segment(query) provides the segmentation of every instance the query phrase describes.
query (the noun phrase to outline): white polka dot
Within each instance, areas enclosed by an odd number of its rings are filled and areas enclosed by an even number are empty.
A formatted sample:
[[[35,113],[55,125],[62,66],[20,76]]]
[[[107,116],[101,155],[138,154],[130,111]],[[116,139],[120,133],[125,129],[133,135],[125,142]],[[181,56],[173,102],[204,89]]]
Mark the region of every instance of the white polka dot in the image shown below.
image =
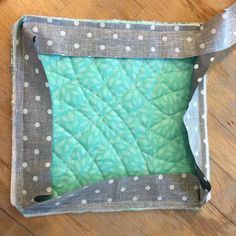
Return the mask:
[[[201,32],[202,31],[204,30],[204,26],[202,24],[200,27]]]
[[[28,113],[28,109],[24,108],[26,109],[23,109],[23,114],[27,114]]]
[[[118,34],[114,33],[116,34],[113,34],[113,38],[116,39],[118,38]]]
[[[125,47],[126,51],[131,51],[131,47],[129,46],[127,46]]]
[[[205,90],[201,90],[201,94],[204,95],[205,94]]]
[[[175,186],[174,185],[170,185],[169,188],[170,190],[174,190],[175,188]]]
[[[52,44],[52,40],[48,40],[47,43],[48,46],[52,46],[53,42]]]
[[[133,179],[135,181],[136,181],[140,178],[138,176],[134,176]]]
[[[206,117],[206,115],[204,113],[202,116],[202,119],[205,119]]]
[[[235,32],[234,30],[233,35],[236,36],[236,31]]]
[[[162,196],[158,196],[157,200],[158,198],[158,201],[160,201],[162,200]]]
[[[155,28],[155,25],[151,25],[150,28],[151,30],[155,30],[156,26]]]
[[[125,187],[123,187],[119,190],[122,192],[126,191],[125,190]]]
[[[105,50],[105,45],[100,45],[100,50]]]
[[[40,123],[39,122],[35,122],[34,126],[37,128],[40,127]]]
[[[145,189],[147,191],[148,191],[152,188],[150,186],[146,186]]]
[[[202,81],[202,77],[200,77],[196,80],[200,83]]]
[[[211,33],[214,34],[216,33],[216,29],[214,27],[212,30],[211,28]]]
[[[199,190],[199,185],[195,185],[194,188],[195,190]]]
[[[60,205],[60,202],[56,202],[55,205],[58,206]]]
[[[48,168],[52,165],[50,164],[52,163],[48,162],[46,164],[45,162],[45,167]]]
[[[48,82],[45,82],[45,87],[49,87],[49,86]]]
[[[26,168],[27,167],[27,163],[25,162],[23,162],[22,165],[23,168]]]
[[[155,52],[156,48],[155,50],[155,47],[151,47],[151,52]]]
[[[187,201],[187,196],[182,196],[182,200],[185,201]]]
[[[78,43],[76,43],[72,46],[76,49],[78,49],[80,47]]]
[[[51,187],[47,187],[46,191],[49,192],[53,191],[52,190],[52,188]]]
[[[35,73],[38,74],[39,73],[39,69],[37,68],[35,68]]]
[[[175,31],[179,31],[179,26],[175,26],[174,29]]]
[[[222,14],[222,18],[225,19],[227,18],[227,16],[226,12]]]
[[[192,40],[192,38],[191,37],[187,37],[187,42],[191,42]]]
[[[23,138],[24,141],[27,141],[28,139],[28,137],[24,135]]]
[[[202,43],[199,45],[201,49],[204,49],[205,47],[205,45],[206,44]]]
[[[29,83],[28,82],[24,82],[24,87],[29,87]]]
[[[182,176],[181,174],[182,178],[186,178],[187,176],[187,174],[186,173],[182,173]]]
[[[158,179],[161,180],[163,179],[163,175],[158,175]]]
[[[50,116],[52,114],[52,110],[50,109],[48,109],[47,112]]]
[[[63,36],[67,35],[66,34],[66,32],[64,31],[60,31],[60,35]]]
[[[74,195],[75,194],[70,194],[69,197],[73,197]]]
[[[38,32],[38,27],[34,26],[32,29],[33,32],[36,33]]]
[[[109,184],[111,184],[115,181],[112,179],[111,179],[109,180]]]
[[[102,192],[98,189],[94,191],[96,192],[94,193],[98,193]]]
[[[38,155],[39,153],[39,149],[35,149],[34,152],[35,155]]]
[[[33,181],[36,182],[38,181],[38,176],[33,176]]]
[[[47,136],[46,139],[47,141],[51,141],[52,140],[51,136]]]
[[[213,62],[215,58],[213,56],[212,58],[211,56],[210,61]]]
[[[41,98],[38,94],[35,98],[36,101],[40,101],[41,99]]]
[[[79,25],[79,21],[74,21],[74,25],[77,26]]]
[[[180,49],[179,48],[175,48],[175,52],[178,53],[180,52]]]
[[[101,28],[104,28],[105,27],[105,23],[103,22],[101,22],[100,25]]]
[[[194,156],[199,156],[199,152],[197,151],[195,151],[194,154]]]
[[[143,35],[138,35],[138,40],[143,40]]]
[[[87,202],[86,198],[85,200],[84,198],[81,202],[82,204],[86,204]]]
[[[199,67],[198,63],[197,65],[196,63],[194,66],[194,69],[198,69]]]
[[[88,32],[87,35],[88,38],[92,38],[92,33],[90,32]]]
[[[47,18],[47,22],[50,23],[52,23],[52,18]]]
[[[27,194],[27,191],[26,190],[22,190],[22,194],[25,195]]]
[[[163,36],[162,39],[162,41],[167,41],[168,37],[167,39],[167,36]]]
[[[29,60],[29,55],[27,53],[24,57],[25,60]]]
[[[133,201],[137,201],[138,199],[137,195],[136,197],[135,195],[133,198]]]
[[[108,198],[107,201],[107,202],[111,203],[109,202],[112,202],[112,198]]]
[[[187,113],[187,119],[190,119],[191,118],[189,113],[188,115]]]
[[[128,23],[125,25],[126,29],[130,29],[131,27],[132,26]]]

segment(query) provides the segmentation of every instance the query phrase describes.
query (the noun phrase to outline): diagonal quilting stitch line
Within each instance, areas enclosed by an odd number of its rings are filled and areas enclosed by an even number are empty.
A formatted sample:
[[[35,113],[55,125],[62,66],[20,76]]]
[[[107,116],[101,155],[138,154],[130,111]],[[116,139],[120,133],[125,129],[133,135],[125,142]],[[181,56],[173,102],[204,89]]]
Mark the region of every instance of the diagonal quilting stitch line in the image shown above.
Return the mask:
[[[167,139],[170,141],[165,145],[163,145],[160,149],[164,147],[170,143],[171,142],[178,137],[180,136],[176,136],[175,138],[170,140],[171,139]],[[146,100],[150,103],[149,99],[144,96],[135,85],[136,88],[142,96],[146,98]],[[141,153],[141,149],[139,145],[140,145],[138,141],[137,143],[137,140],[135,140],[137,144],[140,151]],[[121,66],[125,73],[127,74],[123,67],[122,66],[121,64]],[[145,164],[146,162],[146,161],[143,155],[142,154]],[[149,172],[148,166],[146,164],[148,171]],[[129,77],[128,74],[127,76]],[[159,135],[158,133],[157,135]],[[161,134],[160,136],[162,136]],[[166,138],[165,136],[164,138]]]
[[[77,177],[73,170],[67,165],[68,163],[66,163],[66,161],[58,154],[60,153],[57,153],[54,149],[53,153],[62,161],[66,164],[66,167],[69,169],[70,173],[74,174],[73,175],[77,180],[82,187],[82,183],[81,185],[79,178],[78,180],[79,177]]]
[[[142,150],[142,152],[150,156],[152,156],[144,150]],[[167,138],[157,133],[155,134],[158,136],[160,136],[167,139]],[[124,140],[122,137],[121,139],[123,140],[129,143],[130,144],[127,140]],[[65,101],[63,102],[67,103],[70,107],[71,105]],[[89,121],[89,117],[88,119],[83,113],[80,114],[84,115]],[[168,162],[168,161],[161,158],[160,159]],[[140,137],[141,138],[137,138],[137,141],[142,138]],[[110,130],[114,132],[111,127],[108,127],[112,129]],[[75,108],[79,113],[80,111]],[[92,123],[91,121],[91,125],[95,125]],[[148,173],[150,173],[149,170],[148,168]],[[61,127],[61,126],[59,123],[58,125]],[[76,137],[75,140],[77,140]],[[105,124],[108,126],[106,123]],[[69,130],[68,132],[70,133]],[[92,156],[91,158],[93,159]],[[63,126],[62,128],[64,128]],[[80,145],[82,145],[81,143]],[[125,166],[124,167],[125,169]]]
[[[130,132],[133,138],[136,143],[138,148],[140,149],[136,141],[132,132],[125,122],[119,114],[105,101],[99,96],[95,93],[93,93],[96,97],[97,98],[98,98],[102,101],[114,112],[116,113],[114,114],[118,114],[117,115],[123,122]],[[101,77],[102,79],[102,76],[96,64],[97,63],[94,63],[96,67],[97,71]],[[91,92],[92,93],[92,91],[91,91],[87,88],[84,86],[82,85],[80,86]],[[120,159],[119,155],[117,152],[116,153],[119,158]],[[92,104],[89,103],[91,107],[93,107]],[[115,150],[116,151],[116,150],[114,146],[111,144]],[[75,73],[74,67],[73,67],[74,73]],[[141,155],[142,155],[141,149],[140,151]],[[72,62],[72,67],[73,65],[73,64]],[[105,125],[107,124],[105,123],[104,123]],[[124,141],[128,142],[125,140],[124,140]],[[85,94],[84,95],[86,98]],[[94,111],[96,112],[95,109]],[[108,125],[107,126],[110,128]],[[102,132],[100,129],[99,130]],[[123,164],[122,160],[121,161]],[[145,160],[144,161],[145,163]],[[125,165],[124,166],[125,168]]]
[[[102,172],[97,165],[96,161],[95,161],[94,160],[91,156],[90,152],[82,145],[84,144],[81,144],[79,140],[74,137],[66,128],[61,125],[57,124],[65,131],[71,136],[63,139],[64,140],[65,140],[71,137],[85,150],[91,160],[94,161],[97,167],[99,172],[100,172],[101,176],[105,179],[105,178],[102,173]]]
[[[162,83],[164,86],[172,92],[175,92],[167,85],[165,84],[167,83]],[[186,100],[181,97],[177,95],[175,95],[185,102],[188,102],[189,100],[190,99]],[[151,66],[147,63],[146,64],[153,72],[154,74],[155,72]],[[176,68],[179,70],[179,69],[177,66]]]
[[[144,162],[146,166],[146,170],[148,173],[148,168],[146,162],[144,158],[141,150],[134,136],[134,135],[131,130],[121,116],[111,107],[108,103],[98,96],[97,95],[95,92],[94,95],[105,103],[108,107],[112,109],[113,113],[114,111],[116,115],[117,113],[117,115],[125,125],[128,129],[133,138],[133,139],[137,146],[138,149],[139,147],[139,151]],[[124,164],[118,153],[116,151],[117,155],[123,164],[125,169],[126,169],[126,173],[127,171],[126,166]],[[90,91],[91,92],[90,90],[82,85],[81,87],[82,87]],[[116,150],[114,146],[112,144],[111,142],[111,144],[114,148]],[[124,140],[124,141],[128,142],[125,140]],[[99,70],[98,72],[100,73]],[[105,122],[104,124],[106,124]]]
[[[150,103],[149,99],[144,96],[143,94],[138,90],[138,88],[136,87],[139,92],[141,93],[141,95],[143,95],[144,97],[146,98],[147,101]],[[169,141],[172,141],[173,139],[169,139],[164,136],[163,138],[165,138],[168,139]],[[139,148],[139,149],[141,148],[139,147],[139,143],[136,142]],[[122,66],[121,66],[125,73],[127,72],[125,71]],[[160,148],[162,148],[167,145],[167,144]],[[144,160],[146,163],[145,158],[143,157]],[[166,117],[167,119],[169,119],[169,117]],[[159,134],[156,135],[163,136]],[[153,71],[153,70],[152,70]],[[171,90],[172,91],[172,90]],[[176,114],[176,113],[175,113]],[[178,137],[178,136],[177,136]],[[135,141],[136,141],[136,140]],[[140,150],[141,151],[141,150]]]
[[[123,165],[124,169],[125,169],[127,174],[128,174],[127,170],[124,163],[123,162],[118,153],[116,149],[112,144],[113,143],[110,143],[108,139],[101,129],[94,124],[93,121],[89,120],[95,127],[99,129],[101,133],[108,142],[112,148],[116,155]],[[94,110],[93,106],[89,101],[89,100],[83,92],[83,90],[81,90],[84,96],[90,105],[90,106],[94,111],[97,114],[96,110]],[[104,101],[98,96],[97,95],[95,92],[94,95],[106,104],[110,108],[113,110],[111,106]],[[81,86],[80,88],[84,88],[91,92],[91,91],[82,85]],[[72,65],[74,73],[75,75],[75,70],[73,66],[73,63]],[[108,125],[107,127],[110,129],[110,128]],[[119,116],[115,111],[114,112]],[[83,113],[82,115],[84,115],[86,117]],[[95,160],[94,160],[95,162],[97,161]],[[105,122],[104,124],[106,125]]]
[[[146,98],[146,96],[135,86],[140,93],[142,96],[143,94],[144,99],[145,97],[149,103],[150,102],[148,98]],[[169,140],[170,143],[173,139],[169,139],[165,136],[164,137],[163,136],[159,134],[156,134],[163,137],[163,138],[165,138]],[[174,92],[172,89],[167,86],[167,88],[172,92],[169,94],[173,94]],[[170,119],[170,116],[166,116],[168,117],[162,119],[162,120],[165,119]],[[159,149],[162,149],[163,148],[167,145],[169,144],[166,144]],[[152,71],[154,73],[153,69],[148,65],[148,66]],[[176,96],[178,97],[182,100],[185,100],[181,98],[182,97]],[[124,70],[123,66],[121,64],[122,69]],[[172,115],[174,115],[178,113],[179,112],[177,112]],[[182,111],[186,110],[184,109],[182,110],[180,111]],[[172,120],[173,118],[171,114],[171,116]],[[184,134],[180,135],[180,136],[184,136],[182,135]],[[165,83],[164,84],[166,87]],[[156,108],[159,110],[157,107]],[[162,110],[161,112],[163,113]],[[146,64],[148,64],[147,62]],[[166,93],[165,95],[167,95]]]
[[[176,117],[178,114],[183,112],[184,111],[186,110],[184,108],[183,110],[179,110],[173,114],[169,116],[162,118],[164,119],[159,120],[152,125],[153,126],[148,127],[148,129],[151,129],[156,125],[161,122],[165,120],[174,119],[176,119],[175,115]]]
[[[145,100],[147,102],[142,106],[146,105],[146,103],[147,103],[153,107],[157,110],[161,112],[163,114],[167,116],[167,114],[166,114],[155,105],[151,103],[151,101],[136,87],[135,83],[133,83],[134,87],[130,88],[132,89],[136,88],[138,91],[142,96]],[[122,69],[126,74],[129,79],[129,77],[127,73],[123,67],[122,68],[122,63],[121,66]],[[153,70],[150,71],[153,71],[151,72],[155,74]],[[145,127],[142,123],[143,127],[148,128],[146,127]],[[142,68],[140,68],[139,73],[141,69]],[[144,64],[143,62],[142,66]],[[128,93],[130,91],[129,89]],[[146,63],[145,64],[146,66]]]
[[[93,123],[95,123],[99,120],[102,119],[103,116],[98,116],[98,119],[93,121],[88,117],[85,114],[81,113],[81,111],[74,107],[70,104],[64,100],[62,101],[64,102],[69,106],[73,108],[86,118],[90,121],[90,125],[85,129],[82,131],[84,132],[91,128],[91,126],[93,126],[98,127]],[[104,122],[103,124],[105,124],[115,135],[115,132],[108,124]],[[129,142],[128,141],[121,137],[120,137],[121,139],[131,145],[133,144]],[[111,110],[107,113],[104,114],[106,115],[110,112],[112,112],[112,110]],[[61,125],[57,123],[60,127]]]

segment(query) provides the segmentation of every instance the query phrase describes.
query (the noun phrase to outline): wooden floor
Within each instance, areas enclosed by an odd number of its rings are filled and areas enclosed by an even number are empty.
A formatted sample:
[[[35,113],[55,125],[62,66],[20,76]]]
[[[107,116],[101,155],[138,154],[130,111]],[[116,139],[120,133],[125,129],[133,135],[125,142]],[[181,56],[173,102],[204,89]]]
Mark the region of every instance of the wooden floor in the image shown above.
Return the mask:
[[[16,236],[25,235],[100,235],[182,235],[218,235],[227,236],[236,235],[236,123],[236,50],[220,58],[224,62],[216,62],[209,71],[208,90],[208,122],[211,160],[212,192],[212,200],[199,211],[154,211],[111,213],[75,214],[41,217],[28,219],[23,217],[9,202],[11,155],[11,95],[10,58],[10,29],[12,24],[24,14],[47,15],[73,18],[112,19],[174,21],[194,22],[205,21],[231,4],[233,0],[132,0],[78,0],[0,0],[0,112],[0,235],[12,235]]]

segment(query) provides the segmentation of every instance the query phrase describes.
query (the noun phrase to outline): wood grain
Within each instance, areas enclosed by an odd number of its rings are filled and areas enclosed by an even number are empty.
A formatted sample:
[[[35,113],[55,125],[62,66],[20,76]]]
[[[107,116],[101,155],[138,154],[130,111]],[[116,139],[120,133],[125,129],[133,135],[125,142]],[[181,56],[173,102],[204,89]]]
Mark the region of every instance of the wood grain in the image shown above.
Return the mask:
[[[153,211],[110,213],[98,213],[74,214],[40,217],[29,219],[23,217],[9,202],[10,186],[11,146],[11,93],[10,60],[10,39],[11,25],[24,14],[69,17],[69,18],[143,20],[197,22],[206,21],[234,2],[234,0],[209,0],[205,1],[191,0],[180,0],[176,1],[166,0],[122,0],[118,1],[100,0],[72,0],[68,1],[56,0],[43,0],[39,1],[25,0],[18,1],[10,0],[0,0],[0,46],[1,50],[0,59],[0,69],[1,73],[0,86],[0,151],[0,235],[106,235],[210,235],[236,235],[236,167],[235,163],[236,149],[236,71],[235,67],[236,49],[219,57],[209,72],[208,89],[208,122],[211,160],[212,184],[213,188],[211,201],[200,211]]]

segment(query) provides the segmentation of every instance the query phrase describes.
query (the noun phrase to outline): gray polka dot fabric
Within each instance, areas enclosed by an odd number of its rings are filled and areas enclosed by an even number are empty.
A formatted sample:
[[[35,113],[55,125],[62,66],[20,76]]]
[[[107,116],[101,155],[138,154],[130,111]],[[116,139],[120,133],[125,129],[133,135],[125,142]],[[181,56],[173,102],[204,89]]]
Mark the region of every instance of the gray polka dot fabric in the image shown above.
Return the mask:
[[[209,200],[211,188],[209,180],[209,159],[207,135],[206,104],[206,85],[207,71],[219,51],[225,50],[236,43],[236,3],[205,24],[192,24],[145,22],[97,21],[27,16],[22,17],[13,27],[12,53],[13,95],[13,151],[11,193],[11,202],[26,216],[32,216],[74,212],[99,211],[142,210],[151,209],[197,209]],[[126,177],[120,179],[105,181],[70,192],[56,198],[49,199],[52,189],[50,170],[52,158],[52,116],[53,112],[48,84],[44,69],[39,59],[38,54],[91,57],[130,58],[183,58],[197,56],[193,75],[189,106],[184,118],[184,123],[188,133],[190,147],[195,158],[196,175],[186,174],[163,174],[159,175]],[[40,154],[41,158],[36,158]]]

